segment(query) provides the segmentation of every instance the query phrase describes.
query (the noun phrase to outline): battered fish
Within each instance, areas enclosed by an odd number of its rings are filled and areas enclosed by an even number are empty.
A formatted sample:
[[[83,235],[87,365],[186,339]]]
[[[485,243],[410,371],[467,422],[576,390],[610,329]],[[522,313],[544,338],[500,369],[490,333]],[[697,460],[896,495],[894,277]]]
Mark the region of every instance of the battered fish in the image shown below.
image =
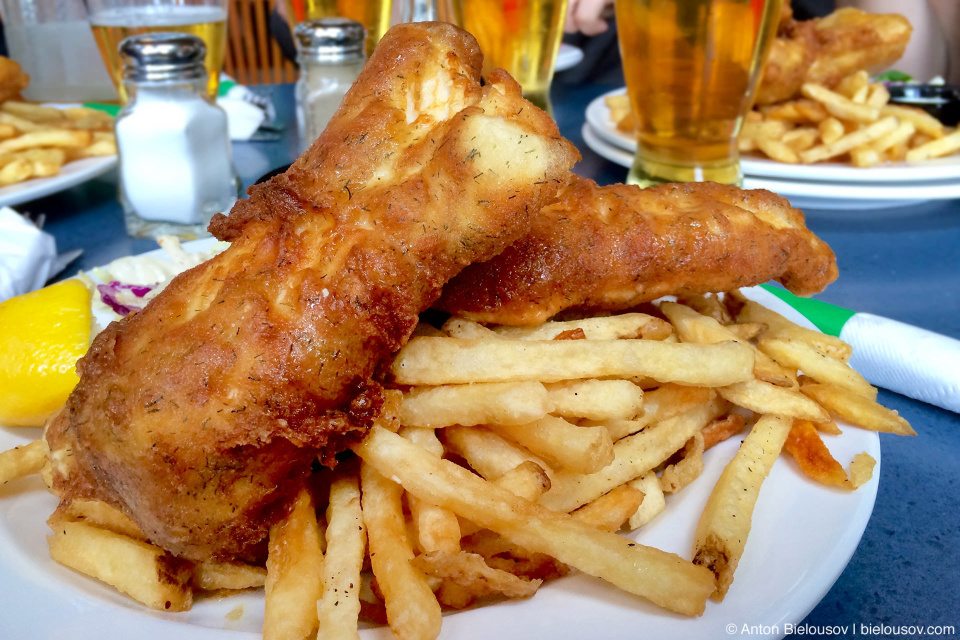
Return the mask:
[[[324,133],[285,173],[249,191],[250,197],[210,224],[213,234],[233,243],[224,253],[178,277],[142,311],[108,326],[78,365],[81,381],[46,434],[54,467],[54,491],[66,502],[75,498],[99,498],[129,513],[151,541],[181,558],[243,557],[260,542],[318,456],[326,460],[363,435],[382,404],[382,389],[374,379],[377,368],[406,342],[421,312],[437,298],[442,285],[469,263],[492,258],[529,229],[531,217],[555,196],[579,155],[548,116],[522,99],[519,85],[503,72],[492,74],[481,88],[482,55],[472,36],[446,23],[399,25],[386,34]]]
[[[564,309],[587,312],[622,310],[672,293],[677,295],[724,291],[777,279],[795,293],[803,295],[819,292],[838,276],[833,251],[805,227],[803,215],[781,197],[766,191],[748,191],[714,183],[671,184],[645,189],[624,185],[599,186],[591,180],[575,177],[553,203],[540,212],[530,233],[490,262],[472,265],[445,286],[437,308],[482,322],[520,325],[541,323]]]
[[[863,69],[873,72],[887,68],[902,56],[911,36],[912,28],[906,18],[897,14],[871,14],[850,7],[842,8],[823,18],[806,21],[782,20],[779,27],[778,36],[773,43],[757,93],[756,103],[760,105],[777,103],[798,96],[804,82],[813,82],[832,87],[850,73]]]

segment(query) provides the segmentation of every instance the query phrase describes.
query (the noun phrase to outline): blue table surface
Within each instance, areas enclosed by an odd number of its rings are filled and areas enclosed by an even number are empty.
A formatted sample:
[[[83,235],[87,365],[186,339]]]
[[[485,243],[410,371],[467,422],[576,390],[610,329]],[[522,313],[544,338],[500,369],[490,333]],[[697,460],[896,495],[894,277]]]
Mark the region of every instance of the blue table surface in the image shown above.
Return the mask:
[[[960,416],[881,389],[879,401],[906,417],[920,434],[915,439],[881,435],[883,452],[878,495],[874,511],[858,549],[837,581],[804,622],[813,625],[885,624],[890,625],[953,625],[960,631]],[[881,315],[960,339],[960,200],[918,205],[906,210],[870,213],[834,211],[808,212],[808,225],[836,251],[841,277],[817,298],[845,307]],[[116,177],[105,177],[52,196],[18,206],[18,210],[47,213],[47,228],[56,238],[60,251],[82,247],[83,255],[65,275],[106,263],[115,258],[157,248],[153,241],[127,238],[116,196]],[[278,120],[287,125],[278,141],[233,143],[234,161],[246,188],[263,174],[294,159],[302,149],[296,133],[291,85],[256,87],[256,91],[272,96],[278,110]],[[626,170],[603,159],[585,145],[580,132],[587,103],[613,85],[554,86],[555,116],[562,132],[577,145],[584,157],[574,171],[604,184],[624,181]]]

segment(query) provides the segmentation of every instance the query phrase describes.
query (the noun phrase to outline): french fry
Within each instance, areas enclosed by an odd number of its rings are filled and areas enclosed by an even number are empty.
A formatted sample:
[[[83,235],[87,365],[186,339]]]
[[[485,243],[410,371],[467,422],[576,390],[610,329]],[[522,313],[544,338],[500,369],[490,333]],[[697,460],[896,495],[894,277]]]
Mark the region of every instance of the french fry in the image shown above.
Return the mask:
[[[822,142],[828,145],[834,143],[842,137],[846,132],[842,122],[838,119],[831,116],[818,123],[818,128]]]
[[[805,475],[822,484],[848,489],[853,489],[842,466],[833,456],[820,437],[815,426],[808,420],[794,420],[793,424],[784,445],[784,450],[792,456]]]
[[[877,398],[877,389],[871,385],[858,373],[848,365],[826,355],[803,341],[789,338],[771,338],[762,338],[757,347],[783,366],[801,370],[806,375],[818,381],[838,385],[848,389],[871,400]],[[826,420],[811,417],[813,421],[822,422]]]
[[[466,426],[489,423],[512,424],[524,424],[540,419],[550,411],[552,404],[547,389],[538,381],[456,385],[416,388],[404,393],[400,411],[400,422],[406,426],[438,428],[454,425]]]
[[[941,122],[929,114],[922,110],[910,107],[890,104],[880,107],[880,113],[882,117],[888,117],[892,116],[901,121],[911,122],[915,127],[917,131],[933,139],[942,138],[945,134],[945,127]]]
[[[612,490],[571,513],[572,516],[599,529],[609,531],[618,531],[630,517],[634,515],[644,500],[644,492],[627,483]]]
[[[267,573],[266,568],[241,562],[221,560],[207,560],[197,564],[194,570],[193,583],[196,588],[206,591],[233,590],[239,590],[264,587]]]
[[[567,418],[579,418],[595,420],[635,419],[643,409],[643,389],[628,380],[583,380],[554,383],[547,386],[548,402],[550,406],[550,413]]]
[[[738,434],[744,429],[746,422],[743,415],[732,413],[716,419],[703,428],[701,432],[704,438],[704,446],[705,450],[710,448],[731,437]]]
[[[907,143],[915,132],[915,125],[910,122],[900,122],[896,129],[874,141],[871,145],[871,148],[879,152],[885,151],[895,146]]]
[[[817,422],[827,422],[830,418],[829,413],[822,407],[797,391],[775,385],[759,380],[752,380],[717,389],[720,396],[734,404],[758,413],[781,415],[807,419]]]
[[[941,138],[934,140],[907,152],[905,157],[906,161],[911,162],[941,157],[955,153],[960,149],[960,131],[954,131],[954,132]]]
[[[449,511],[440,507],[426,503],[410,495],[408,503],[417,537],[418,546],[422,552],[439,551],[454,553],[460,551],[461,532],[457,517]],[[437,438],[433,429],[412,427],[404,427],[399,431],[400,435],[417,444],[439,457],[444,453],[443,446]]]
[[[852,391],[848,388],[830,384],[801,384],[801,392],[815,400],[833,415],[865,429],[902,435],[917,435],[908,422],[895,411],[885,408],[871,399]]]
[[[502,596],[510,598],[528,598],[534,595],[541,584],[543,580],[526,580],[511,573],[489,567],[480,555],[466,552],[452,553],[436,551],[422,554],[413,559],[412,564],[428,576],[452,582],[466,590],[469,600],[492,596]],[[462,602],[458,608],[462,608],[468,603]]]
[[[869,106],[879,108],[887,105],[890,99],[890,93],[884,84],[880,83],[874,83],[869,86],[869,93],[865,103]]]
[[[666,505],[665,497],[658,478],[655,473],[650,472],[627,483],[631,487],[641,491],[644,495],[643,501],[634,514],[628,519],[627,526],[630,530],[635,530],[651,521],[665,509]]]
[[[449,450],[463,458],[478,473],[487,480],[496,480],[511,470],[528,461],[532,462],[542,468],[549,466],[545,462],[486,428],[453,427],[444,430],[441,434],[444,443]]]
[[[681,448],[697,432],[722,412],[720,402],[712,401],[699,406],[684,414],[649,427],[638,433],[619,440],[614,446],[614,461],[596,473],[584,474],[557,472],[551,476],[551,487],[540,499],[540,504],[555,511],[569,512],[597,498],[610,490],[644,474],[666,460]]]
[[[88,131],[82,131],[63,129],[48,129],[28,132],[17,137],[0,142],[0,153],[23,150],[33,147],[52,147],[75,148],[84,147],[90,145],[92,141],[92,134]]]
[[[580,328],[588,340],[642,339],[662,340],[672,333],[669,324],[658,318],[642,313],[626,313],[617,315],[568,321],[550,321],[534,326],[501,326],[492,328],[500,337],[516,340],[552,340],[562,333]]]
[[[407,537],[401,502],[402,486],[384,477],[397,478],[410,490],[405,477],[378,464],[374,468],[363,454],[364,461],[361,465],[361,501],[363,518],[367,531],[370,558],[373,572],[383,596],[390,628],[400,640],[431,639],[439,635],[441,623],[441,608],[423,573],[412,565],[414,554]],[[418,445],[375,425],[369,433],[385,434],[388,442],[399,441],[403,443],[402,450],[416,452],[417,457],[426,458],[428,467],[441,460]],[[432,496],[412,491],[415,496],[427,502],[448,508],[450,507]]]
[[[801,91],[805,97],[815,100],[821,103],[829,113],[838,118],[844,120],[868,124],[876,122],[880,116],[880,108],[859,104],[840,94],[832,91],[823,86],[812,83],[806,83],[801,86]]]
[[[672,384],[667,384],[645,393],[643,412],[636,420],[615,420],[598,423],[606,428],[615,442],[625,437],[638,432],[652,424],[678,416],[712,400],[716,395],[715,390],[698,387],[689,387]]]
[[[737,317],[738,322],[754,322],[763,324],[767,326],[765,337],[787,338],[803,341],[818,351],[845,363],[849,361],[852,353],[852,347],[847,343],[836,337],[799,326],[782,316],[751,300],[746,300]]]
[[[22,445],[0,453],[0,486],[14,479],[39,473],[46,460],[46,446],[41,438],[28,444]]]
[[[869,82],[869,74],[864,70],[857,70],[842,78],[835,88],[835,92],[844,96],[849,99],[853,99],[857,94],[868,88]]]
[[[600,341],[583,340],[557,341],[466,340],[422,337],[411,340],[399,353],[390,368],[397,384],[423,384],[427,385],[534,380],[552,382],[573,379],[613,377],[648,376],[661,382],[675,382],[700,386],[721,386],[752,378],[754,353],[750,348],[733,342],[714,345],[674,344],[651,340],[622,340]]]
[[[751,525],[754,507],[763,482],[780,452],[791,428],[791,420],[766,414],[755,424],[732,460],[728,463],[712,491],[696,528],[693,563],[709,568],[716,578],[716,591],[712,597],[718,601],[723,599],[733,581],[736,568],[743,553]]]
[[[872,124],[861,130],[847,134],[830,144],[819,145],[799,153],[801,161],[807,164],[836,157],[875,140],[895,129],[898,123],[896,118],[889,117]]]
[[[265,585],[265,607],[263,629],[264,640],[282,640],[307,637],[315,632],[318,624],[317,613],[317,602],[321,593],[321,576],[323,558],[320,535],[313,498],[308,488],[303,487],[298,494],[292,509],[285,518],[270,526]]]
[[[57,562],[79,572],[103,581],[148,607],[161,611],[185,611],[191,608],[193,596],[190,581],[192,570],[191,563],[176,558],[159,547],[85,523],[52,518],[49,524],[55,533],[47,538],[51,557]]]
[[[441,328],[442,332],[454,338],[473,339],[497,339],[499,336],[493,331],[474,321],[452,315],[444,324]]]
[[[16,158],[3,166],[0,170],[0,186],[6,186],[25,181],[33,176],[33,163],[23,158]]]
[[[318,606],[319,638],[326,640],[355,640],[359,639],[358,620],[361,607],[359,595],[361,583],[361,573],[366,545],[366,534],[362,515],[360,489],[356,471],[349,473],[339,473],[331,484],[329,501],[326,513],[328,525],[325,532],[327,552],[324,560],[322,578],[322,594]]]
[[[555,512],[524,500],[452,463],[434,456],[386,430],[374,427],[354,450],[367,465],[376,467],[380,474],[397,478],[407,490],[420,498],[448,508],[483,527],[497,532],[529,551],[544,553],[667,609],[689,615],[701,614],[714,584],[710,573],[672,554],[641,545],[614,533],[599,531],[565,514]]]
[[[679,455],[680,459],[664,468],[659,479],[663,493],[676,493],[700,476],[704,468],[703,457],[705,443],[702,431],[698,431],[690,438],[684,446],[674,457]]]
[[[52,107],[43,106],[36,104],[10,100],[0,104],[0,109],[6,112],[36,123],[59,123],[67,117],[62,110]]]
[[[61,506],[56,512],[57,516],[72,521],[79,521],[142,541],[147,542],[147,538],[136,524],[123,512],[100,500],[74,499],[68,503]]]
[[[609,433],[602,427],[578,426],[556,416],[547,416],[529,425],[489,425],[490,429],[504,437],[519,444],[544,460],[555,470],[583,473],[590,473],[600,470],[614,460],[614,445]]]
[[[799,157],[793,148],[777,139],[759,136],[754,137],[755,144],[761,151],[772,159],[782,163],[795,164],[799,163]]]
[[[858,488],[870,480],[873,476],[873,472],[877,461],[871,456],[864,452],[855,455],[851,463],[848,476],[851,485],[854,490]]]

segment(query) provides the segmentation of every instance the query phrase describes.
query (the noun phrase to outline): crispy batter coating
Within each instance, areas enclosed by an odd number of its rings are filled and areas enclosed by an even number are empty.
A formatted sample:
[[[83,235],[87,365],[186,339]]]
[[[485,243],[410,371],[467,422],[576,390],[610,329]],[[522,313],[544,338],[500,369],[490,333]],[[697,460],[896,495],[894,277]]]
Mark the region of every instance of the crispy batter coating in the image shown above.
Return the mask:
[[[842,8],[823,18],[806,21],[782,20],[777,37],[772,46],[757,93],[756,103],[762,105],[784,101],[798,95],[803,82],[815,82],[832,88],[844,77],[860,69],[874,71],[887,67],[902,56],[911,36],[912,28],[906,18],[897,14],[871,14],[850,7]]]
[[[108,326],[78,365],[81,378],[65,409],[46,431],[55,466],[55,489],[64,501],[78,496],[102,499],[126,511],[154,543],[189,560],[248,554],[264,537],[317,457],[327,460],[368,429],[382,401],[382,389],[374,378],[378,366],[406,342],[421,312],[438,296],[442,285],[471,261],[490,259],[527,230],[532,216],[558,192],[578,154],[549,117],[521,98],[519,85],[502,72],[480,87],[481,55],[472,36],[446,23],[396,26],[384,38],[323,135],[284,174],[249,190],[250,197],[210,224],[212,233],[233,243],[224,253],[178,277],[141,312]]]
[[[564,310],[591,312],[625,309],[663,296],[725,291],[777,279],[798,295],[819,292],[838,275],[832,250],[805,227],[803,215],[780,196],[761,190],[748,191],[714,183],[671,184],[645,189],[624,185],[598,186],[593,181],[577,177],[539,214],[530,233],[488,263],[471,265],[447,285],[436,307],[479,321],[506,324],[537,324]]]
[[[4,102],[12,99],[20,99],[20,94],[29,84],[30,76],[22,71],[21,66],[15,61],[7,57],[0,56],[0,102]]]

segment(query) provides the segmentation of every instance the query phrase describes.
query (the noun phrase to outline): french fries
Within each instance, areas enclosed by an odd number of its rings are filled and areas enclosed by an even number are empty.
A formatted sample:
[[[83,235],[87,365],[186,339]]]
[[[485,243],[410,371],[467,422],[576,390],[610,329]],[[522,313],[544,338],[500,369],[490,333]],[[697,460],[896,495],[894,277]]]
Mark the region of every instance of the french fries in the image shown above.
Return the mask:
[[[951,131],[938,120],[921,109],[890,103],[890,93],[882,83],[871,83],[867,71],[860,70],[842,78],[833,89],[814,83],[805,83],[801,89],[803,97],[760,107],[749,113],[741,129],[739,147],[741,152],[757,152],[779,162],[790,164],[808,164],[829,161],[847,162],[856,167],[871,167],[887,162],[917,162],[960,153],[960,131]],[[620,131],[634,134],[634,119],[626,94],[606,97],[611,118]]]
[[[0,105],[0,186],[7,186],[31,179],[57,175],[65,163],[89,157],[117,155],[117,149],[113,128],[113,118],[103,112],[83,107],[60,109],[22,102],[8,101]]]
[[[189,609],[195,591],[222,593],[265,586],[264,637],[356,639],[363,611],[380,611],[396,638],[431,639],[440,633],[442,607],[459,609],[485,598],[531,598],[542,583],[576,568],[677,613],[699,615],[710,597],[720,600],[730,588],[747,540],[760,486],[783,449],[810,479],[849,491],[871,480],[876,462],[866,453],[855,455],[846,471],[830,452],[820,432],[838,433],[834,417],[867,429],[914,435],[907,421],[876,403],[876,390],[849,367],[850,345],[801,327],[734,292],[721,296],[689,296],[658,303],[657,316],[632,313],[519,328],[491,327],[453,316],[439,329],[422,325],[396,358],[392,376],[400,389],[388,389],[373,428],[334,471],[320,471],[302,487],[287,514],[271,527],[265,565],[213,559],[195,565],[177,560],[153,545],[125,513],[96,500],[73,500],[51,516],[50,554],[56,561],[114,586],[150,607],[171,610]],[[646,526],[702,474],[712,447],[743,432],[743,442],[714,487],[695,531],[692,560],[636,543],[616,532]],[[48,455],[43,440],[0,454],[0,481],[40,472]],[[848,101],[869,106],[872,94],[865,85]]]

